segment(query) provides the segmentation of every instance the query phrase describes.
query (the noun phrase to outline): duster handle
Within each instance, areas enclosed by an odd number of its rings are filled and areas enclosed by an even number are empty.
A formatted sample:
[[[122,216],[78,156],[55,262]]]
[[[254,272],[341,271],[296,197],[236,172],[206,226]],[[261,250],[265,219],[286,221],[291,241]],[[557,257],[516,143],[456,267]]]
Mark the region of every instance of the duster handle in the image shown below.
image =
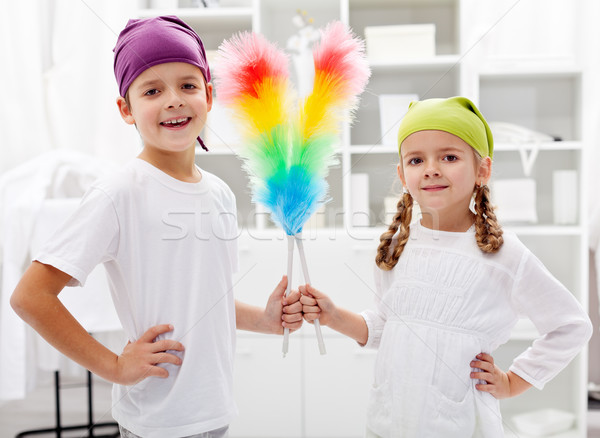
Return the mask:
[[[286,290],[285,295],[287,297],[291,291],[292,280],[293,262],[294,240],[294,236],[287,235],[288,247],[288,256],[287,273],[287,277],[288,281]],[[282,349],[283,357],[285,358],[288,352],[289,344],[289,328],[284,328],[283,344]]]
[[[306,261],[302,238],[302,234],[301,232],[296,235],[296,240],[299,252],[302,268],[304,279],[307,284],[311,284]],[[326,350],[321,330],[320,324],[317,318],[314,323],[320,354],[322,355],[326,354]]]

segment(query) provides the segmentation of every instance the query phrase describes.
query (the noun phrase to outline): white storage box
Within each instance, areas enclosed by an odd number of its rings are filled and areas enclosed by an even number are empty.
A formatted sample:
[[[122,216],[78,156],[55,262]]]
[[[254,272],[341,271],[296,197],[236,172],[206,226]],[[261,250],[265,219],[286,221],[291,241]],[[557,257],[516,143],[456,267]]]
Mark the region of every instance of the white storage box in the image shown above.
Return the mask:
[[[532,224],[538,222],[536,206],[536,180],[529,178],[521,178],[517,179],[502,179],[492,181],[491,190],[492,203],[496,206],[496,213],[500,223],[525,223]]]
[[[369,175],[366,173],[353,173],[351,176],[351,218],[350,222],[352,227],[367,227],[370,225],[369,192]]]
[[[381,131],[381,145],[397,146],[398,133],[400,122],[408,110],[409,106],[412,101],[418,101],[420,97],[416,94],[381,94],[379,97],[380,121]]]
[[[542,437],[551,436],[558,433],[566,431],[572,428],[574,423],[575,417],[573,413],[550,408],[548,409],[543,409],[522,414],[517,415],[512,418],[513,423],[519,432],[535,437]]]
[[[370,62],[401,62],[409,58],[423,58],[435,56],[435,24],[417,24],[413,25],[371,26],[365,28],[365,36],[367,55]]]

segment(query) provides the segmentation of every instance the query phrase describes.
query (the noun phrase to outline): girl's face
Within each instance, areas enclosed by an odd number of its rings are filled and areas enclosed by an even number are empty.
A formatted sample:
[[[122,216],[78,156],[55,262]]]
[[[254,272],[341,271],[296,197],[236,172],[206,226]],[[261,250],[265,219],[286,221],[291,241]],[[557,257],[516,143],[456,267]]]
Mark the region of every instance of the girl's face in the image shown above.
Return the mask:
[[[410,135],[403,141],[401,149],[401,160],[398,166],[398,174],[404,186],[418,203],[423,214],[422,223],[426,227],[449,231],[465,231],[473,224],[473,215],[469,208],[474,189],[478,185],[487,183],[491,173],[491,158],[477,159],[473,149],[459,137],[443,131],[430,130],[417,132]]]
[[[181,152],[195,146],[195,142],[206,122],[207,113],[212,107],[212,84],[207,84],[199,68],[187,63],[174,62],[161,64],[148,68],[133,81],[128,91],[130,106],[122,96],[117,101],[122,117],[127,123],[136,125],[146,148],[154,148],[169,152]]]

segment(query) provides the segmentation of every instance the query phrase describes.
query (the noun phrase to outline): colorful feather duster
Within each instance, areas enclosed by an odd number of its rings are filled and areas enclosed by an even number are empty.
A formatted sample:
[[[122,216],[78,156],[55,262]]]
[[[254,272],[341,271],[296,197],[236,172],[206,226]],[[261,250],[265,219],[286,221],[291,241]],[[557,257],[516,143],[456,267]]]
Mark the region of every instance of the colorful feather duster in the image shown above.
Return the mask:
[[[305,223],[326,200],[328,188],[325,178],[331,165],[335,163],[335,148],[339,141],[340,122],[350,118],[358,102],[358,95],[364,90],[370,74],[364,51],[364,43],[353,36],[341,22],[332,22],[321,33],[321,40],[313,51],[315,71],[313,91],[298,106],[289,80],[287,55],[260,35],[247,33],[239,34],[224,42],[219,49],[219,68],[217,78],[217,94],[219,99],[233,110],[244,142],[239,154],[243,158],[245,169],[250,177],[254,201],[262,204],[270,211],[272,219],[283,228],[288,236],[288,291],[291,286],[291,271],[294,240],[298,242],[305,282],[310,283],[300,236]],[[325,352],[318,320],[315,324],[321,352]],[[284,356],[287,351],[287,329],[284,341]]]

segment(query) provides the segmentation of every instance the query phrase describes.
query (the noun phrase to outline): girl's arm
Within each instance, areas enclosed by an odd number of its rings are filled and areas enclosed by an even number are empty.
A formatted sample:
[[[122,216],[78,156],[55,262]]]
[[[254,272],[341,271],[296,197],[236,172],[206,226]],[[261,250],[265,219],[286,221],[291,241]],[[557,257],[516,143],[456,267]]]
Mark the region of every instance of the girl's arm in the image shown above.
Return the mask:
[[[235,300],[236,320],[236,326],[238,329],[270,334],[283,334],[283,327],[288,328],[292,331],[299,329],[302,324],[302,309],[299,299],[300,295],[298,291],[293,291],[286,297],[284,296],[287,286],[287,276],[284,276],[268,299],[267,305],[264,309]]]
[[[318,318],[321,325],[327,326],[355,340],[362,345],[366,345],[368,338],[368,330],[367,325],[363,317],[359,314],[335,306],[329,297],[308,284],[299,288],[302,295],[300,301],[303,305],[303,309],[304,317],[307,321],[311,322]]]
[[[136,343],[128,343],[121,355],[117,355],[95,340],[77,321],[58,299],[58,295],[72,277],[49,265],[33,262],[27,270],[14,291],[10,303],[17,314],[30,325],[47,341],[58,350],[82,366],[101,377],[113,382],[125,385],[130,385],[138,382],[149,376],[168,377],[168,371],[155,365],[162,363],[181,364],[181,359],[175,355],[166,353],[166,350],[183,350],[183,345],[173,340],[154,341],[157,336],[173,330],[172,326],[164,324],[150,328]]]
[[[480,369],[481,371],[471,373],[471,378],[476,379],[484,380],[487,384],[476,384],[476,389],[481,391],[491,393],[496,399],[502,399],[516,396],[521,394],[533,386],[512,371],[504,372],[495,364],[492,356],[485,353],[478,354],[476,360],[471,362],[471,367]]]

